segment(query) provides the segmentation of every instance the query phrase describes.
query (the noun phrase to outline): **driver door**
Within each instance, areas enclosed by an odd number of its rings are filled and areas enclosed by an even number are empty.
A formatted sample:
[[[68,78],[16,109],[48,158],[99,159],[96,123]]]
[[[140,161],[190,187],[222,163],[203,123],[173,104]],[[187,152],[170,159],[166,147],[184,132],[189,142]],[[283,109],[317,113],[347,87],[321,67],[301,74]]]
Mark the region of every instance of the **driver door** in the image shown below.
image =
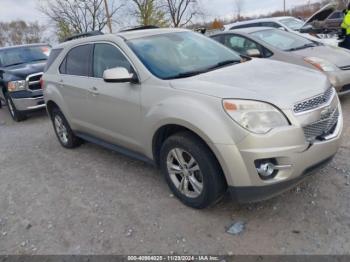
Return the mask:
[[[140,97],[141,84],[123,83],[108,83],[103,80],[103,74],[105,70],[117,67],[124,67],[131,73],[135,73],[133,67],[123,52],[115,45],[111,43],[94,43],[92,70],[92,77],[89,84],[90,90],[88,97],[88,111],[91,127],[93,131],[93,135],[100,139],[110,143],[130,148],[135,151],[140,151],[139,134],[139,126],[141,114]]]

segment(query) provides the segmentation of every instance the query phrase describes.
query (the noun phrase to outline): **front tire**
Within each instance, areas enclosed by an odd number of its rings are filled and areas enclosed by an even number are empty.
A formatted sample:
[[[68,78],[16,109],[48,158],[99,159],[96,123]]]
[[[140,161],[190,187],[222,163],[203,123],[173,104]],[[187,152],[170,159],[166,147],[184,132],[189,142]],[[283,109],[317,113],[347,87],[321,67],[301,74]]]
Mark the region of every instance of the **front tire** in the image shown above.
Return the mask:
[[[223,195],[227,187],[225,179],[221,168],[217,160],[214,155],[205,143],[200,139],[190,133],[184,132],[169,137],[164,143],[161,149],[160,162],[161,169],[170,188],[176,197],[186,205],[193,208],[202,209],[207,207],[217,202]]]
[[[63,114],[58,108],[54,108],[52,112],[52,120],[54,129],[57,137],[61,145],[66,148],[70,149],[75,148],[81,145],[82,142],[80,138],[79,138],[75,135]]]
[[[26,115],[24,113],[17,110],[14,103],[13,102],[11,97],[7,94],[6,96],[6,100],[9,112],[11,116],[14,121],[18,122],[22,121],[26,119]]]

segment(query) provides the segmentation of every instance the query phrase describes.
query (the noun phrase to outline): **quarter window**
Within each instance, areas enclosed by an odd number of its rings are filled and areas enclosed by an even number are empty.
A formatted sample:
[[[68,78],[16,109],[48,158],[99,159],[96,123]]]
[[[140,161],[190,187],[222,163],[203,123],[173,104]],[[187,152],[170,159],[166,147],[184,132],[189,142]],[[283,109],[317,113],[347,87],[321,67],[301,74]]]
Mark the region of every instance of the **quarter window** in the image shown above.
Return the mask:
[[[102,78],[105,70],[117,67],[122,67],[126,68],[131,74],[133,71],[132,66],[120,50],[114,46],[110,44],[105,44],[100,43],[102,44],[95,44],[93,58],[94,56],[93,69],[93,76],[97,78]]]

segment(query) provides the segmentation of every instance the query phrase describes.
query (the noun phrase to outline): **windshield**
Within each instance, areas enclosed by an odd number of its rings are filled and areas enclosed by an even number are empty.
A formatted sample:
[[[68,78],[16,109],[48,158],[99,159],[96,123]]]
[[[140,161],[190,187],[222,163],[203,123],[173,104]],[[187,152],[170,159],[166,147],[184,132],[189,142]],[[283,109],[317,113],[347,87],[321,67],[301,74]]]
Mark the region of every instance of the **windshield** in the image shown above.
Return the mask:
[[[196,33],[190,32],[178,32],[158,35],[136,39],[127,42],[130,47],[152,74],[162,79],[168,79],[188,77],[210,71],[223,66],[239,63],[241,59],[239,55],[215,41]]]
[[[0,50],[0,66],[5,67],[22,64],[38,61],[42,61],[47,60],[50,53],[51,48],[48,46],[29,46],[25,47],[19,47]]]
[[[285,26],[293,30],[299,30],[303,27],[304,23],[303,21],[295,18],[285,18],[287,19],[283,19],[279,21],[281,23]]]
[[[257,38],[274,47],[283,51],[293,51],[310,47],[318,45],[313,42],[296,34],[282,31],[281,30],[273,29],[266,29],[268,30],[264,30],[251,33],[251,35],[252,35]]]

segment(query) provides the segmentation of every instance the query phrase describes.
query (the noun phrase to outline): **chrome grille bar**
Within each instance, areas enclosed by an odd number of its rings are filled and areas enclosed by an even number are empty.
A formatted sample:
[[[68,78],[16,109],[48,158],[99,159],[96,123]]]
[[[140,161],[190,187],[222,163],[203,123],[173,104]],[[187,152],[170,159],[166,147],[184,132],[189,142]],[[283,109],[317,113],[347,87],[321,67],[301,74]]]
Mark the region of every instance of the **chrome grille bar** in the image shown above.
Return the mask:
[[[293,109],[294,113],[298,114],[304,112],[312,110],[321,106],[329,102],[333,96],[335,92],[334,88],[328,88],[324,93],[309,99],[305,100],[294,105]]]
[[[33,91],[40,90],[41,88],[40,84],[40,80],[43,74],[43,72],[39,72],[41,73],[32,74],[27,76],[26,81],[26,85],[28,90]]]

